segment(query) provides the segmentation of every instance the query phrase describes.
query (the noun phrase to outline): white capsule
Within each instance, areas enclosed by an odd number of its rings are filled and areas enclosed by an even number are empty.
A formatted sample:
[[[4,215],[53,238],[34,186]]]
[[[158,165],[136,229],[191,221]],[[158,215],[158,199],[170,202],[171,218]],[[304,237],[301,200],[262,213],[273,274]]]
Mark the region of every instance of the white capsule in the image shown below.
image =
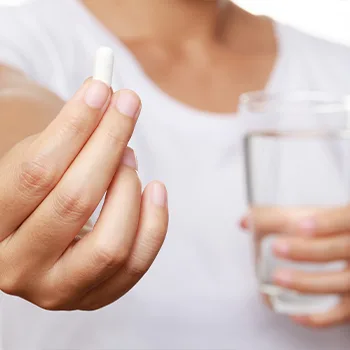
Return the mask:
[[[102,81],[103,82],[109,86],[111,86],[112,82],[114,63],[114,54],[112,49],[108,47],[100,47],[96,52],[94,72],[93,79]]]

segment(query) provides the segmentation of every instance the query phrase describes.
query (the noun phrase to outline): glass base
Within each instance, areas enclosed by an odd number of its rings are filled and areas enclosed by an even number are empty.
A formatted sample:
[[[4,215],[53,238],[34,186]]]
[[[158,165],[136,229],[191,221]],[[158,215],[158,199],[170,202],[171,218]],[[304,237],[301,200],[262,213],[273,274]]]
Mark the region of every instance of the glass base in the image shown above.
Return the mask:
[[[299,270],[311,273],[341,271],[346,267],[346,262],[342,261],[318,264],[312,263],[299,263],[294,261],[290,261],[277,258],[272,252],[272,244],[279,235],[272,234],[265,237],[262,241],[260,246],[256,269],[260,292],[268,296],[273,309],[278,313],[293,315],[307,315],[312,314],[325,313],[336,307],[340,300],[340,296],[336,295],[325,295],[315,294],[317,295],[304,294],[278,286],[273,283],[273,275],[277,269]]]
[[[336,295],[307,295],[275,286],[270,284],[262,284],[260,287],[260,292],[268,297],[273,309],[276,313],[298,316],[325,313],[336,307],[340,301],[340,296]]]

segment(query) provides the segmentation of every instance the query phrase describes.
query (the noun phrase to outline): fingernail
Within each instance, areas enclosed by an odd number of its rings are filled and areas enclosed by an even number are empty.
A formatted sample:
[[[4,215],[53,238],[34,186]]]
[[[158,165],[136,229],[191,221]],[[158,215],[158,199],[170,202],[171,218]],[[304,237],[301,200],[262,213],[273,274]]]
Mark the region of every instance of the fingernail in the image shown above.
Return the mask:
[[[166,189],[164,185],[160,183],[154,183],[152,187],[151,199],[154,205],[161,207],[166,207],[167,205],[167,193]]]
[[[118,92],[116,97],[115,106],[121,114],[125,115],[129,117],[134,118],[136,117],[140,108],[140,101],[138,97],[132,92],[127,90],[123,90]]]
[[[274,281],[280,285],[285,286],[286,286],[290,285],[293,280],[293,276],[292,272],[284,270],[280,270],[280,271],[275,272],[274,277]]]
[[[86,91],[85,96],[85,103],[90,107],[94,109],[102,109],[106,103],[107,100],[109,96],[110,90],[107,85],[100,81],[94,80],[92,80]]]
[[[309,323],[310,319],[310,316],[306,315],[300,315],[296,316],[292,316],[291,319],[295,322],[303,324],[305,324]]]
[[[299,228],[302,232],[304,234],[308,235],[312,235],[315,231],[316,227],[316,223],[314,219],[310,218],[304,218],[306,219],[302,219],[299,224]]]
[[[122,164],[134,169],[137,170],[138,168],[137,160],[134,151],[130,148],[126,148],[123,155]]]
[[[288,243],[280,240],[281,241],[275,241],[273,244],[273,248],[274,252],[278,254],[278,255],[287,256],[289,252],[290,248]]]
[[[243,229],[247,230],[249,225],[248,224],[248,217],[244,217],[240,220],[239,225],[242,229]]]

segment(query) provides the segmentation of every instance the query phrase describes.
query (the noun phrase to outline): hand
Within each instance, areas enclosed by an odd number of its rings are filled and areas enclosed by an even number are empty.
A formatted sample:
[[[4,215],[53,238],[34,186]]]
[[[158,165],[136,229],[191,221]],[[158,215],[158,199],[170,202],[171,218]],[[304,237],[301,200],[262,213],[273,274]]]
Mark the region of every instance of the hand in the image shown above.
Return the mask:
[[[310,273],[293,270],[280,270],[276,271],[274,280],[275,284],[289,289],[308,294],[337,294],[342,295],[342,302],[334,309],[326,313],[292,318],[296,322],[309,327],[321,328],[350,323],[350,206],[333,209],[307,209],[292,210],[267,208],[252,210],[250,219],[254,224],[254,231],[264,235],[273,232],[286,233],[274,243],[273,249],[276,256],[283,259],[302,262],[322,263],[340,261],[348,261],[348,265],[343,271]],[[241,223],[242,228],[248,228],[248,220],[244,218]]]
[[[113,94],[107,86],[99,81],[88,80],[64,107],[54,121],[41,133],[16,145],[0,162],[0,288],[3,292],[23,298],[45,309],[54,310],[90,310],[99,308],[114,302],[134,286],[151,265],[161,247],[167,228],[168,215],[166,190],[162,184],[155,182],[148,185],[142,195],[133,151],[126,147],[131,136],[139,113],[141,104],[138,97],[130,91],[121,91]],[[80,240],[76,238],[107,191],[106,199],[100,216],[94,228]]]

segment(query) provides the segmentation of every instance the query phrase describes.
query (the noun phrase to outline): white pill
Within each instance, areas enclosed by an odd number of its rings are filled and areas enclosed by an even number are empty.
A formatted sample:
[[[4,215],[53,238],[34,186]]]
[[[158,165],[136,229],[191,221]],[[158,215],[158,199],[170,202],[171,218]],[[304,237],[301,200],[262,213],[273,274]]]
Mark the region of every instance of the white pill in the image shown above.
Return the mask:
[[[108,47],[100,47],[96,52],[94,72],[93,79],[98,80],[103,82],[109,86],[111,86],[112,82],[114,63],[114,54],[112,49]]]

